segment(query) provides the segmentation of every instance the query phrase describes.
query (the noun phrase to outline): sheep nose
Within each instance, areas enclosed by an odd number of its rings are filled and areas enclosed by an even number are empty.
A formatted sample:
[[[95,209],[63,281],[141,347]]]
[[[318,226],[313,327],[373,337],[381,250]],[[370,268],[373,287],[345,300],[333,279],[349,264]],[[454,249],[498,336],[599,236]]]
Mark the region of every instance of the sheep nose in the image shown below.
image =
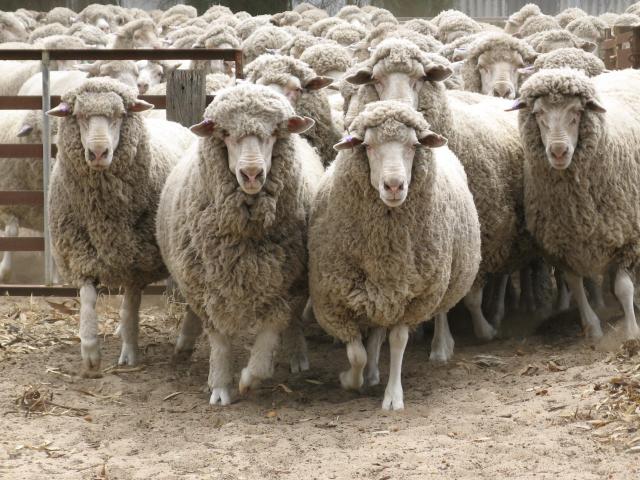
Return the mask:
[[[143,94],[146,93],[149,87],[148,83],[146,82],[138,82],[138,87],[139,93]]]
[[[92,161],[98,161],[103,159],[107,157],[109,153],[109,147],[99,146],[98,147],[94,147],[89,149],[89,159]]]
[[[499,82],[494,85],[493,92],[493,96],[501,98],[513,98],[514,92],[512,86],[508,83],[503,82]]]
[[[385,191],[390,192],[395,195],[404,190],[404,181],[399,178],[392,178],[384,181],[383,185]]]
[[[256,181],[256,180],[263,172],[263,168],[256,166],[250,166],[248,167],[244,167],[240,169],[240,171],[244,179],[252,183]]]
[[[568,148],[566,144],[564,143],[552,143],[550,147],[550,150],[552,154],[555,158],[560,159],[564,157],[567,153],[568,152]]]

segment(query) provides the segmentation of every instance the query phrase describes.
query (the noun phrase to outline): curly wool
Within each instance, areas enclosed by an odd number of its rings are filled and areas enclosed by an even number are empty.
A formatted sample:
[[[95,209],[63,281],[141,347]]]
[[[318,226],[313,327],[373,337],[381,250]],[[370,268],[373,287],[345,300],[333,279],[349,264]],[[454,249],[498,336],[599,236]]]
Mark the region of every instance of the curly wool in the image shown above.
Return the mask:
[[[73,25],[67,30],[66,34],[79,38],[86,44],[92,46],[106,46],[110,40],[107,34],[106,34],[96,26],[82,23],[78,23]]]
[[[628,7],[627,8],[624,13],[629,13],[633,14],[640,15],[640,2],[636,2]]]
[[[47,24],[58,23],[68,27],[70,26],[77,15],[74,11],[68,8],[64,7],[55,7],[48,11],[45,17],[45,21]]]
[[[638,267],[640,259],[640,189],[640,151],[637,147],[640,141],[640,120],[636,114],[640,105],[640,72],[629,70],[608,73],[591,80],[580,72],[569,69],[552,69],[542,71],[532,76],[522,87],[521,99],[529,108],[537,98],[546,97],[553,102],[562,102],[567,98],[579,98],[584,106],[590,100],[598,100],[608,110],[604,114],[585,109],[580,120],[579,141],[568,169],[560,171],[552,169],[548,162],[535,117],[530,108],[522,109],[519,114],[520,132],[526,153],[525,184],[525,201],[527,225],[539,244],[557,265],[584,276],[603,273],[611,263],[632,271]]]
[[[583,16],[569,23],[566,27],[567,30],[577,36],[577,37],[591,41],[599,42],[604,39],[605,30],[609,26],[604,21],[596,17],[590,16]]]
[[[164,11],[161,18],[166,18],[173,15],[183,15],[190,18],[194,18],[198,16],[198,13],[196,8],[192,6],[188,5],[178,4],[180,5],[175,5]]]
[[[119,144],[114,153],[112,165],[104,172],[93,171],[86,165],[79,126],[74,115],[60,119],[57,160],[51,177],[49,203],[49,220],[55,261],[63,277],[78,286],[87,281],[94,281],[108,287],[143,287],[168,276],[155,239],[155,216],[161,189],[169,172],[178,160],[171,147],[152,142],[141,115],[127,114],[123,119]],[[100,78],[87,80],[82,86],[64,95],[63,99],[72,109],[74,113],[111,115],[115,112],[123,114],[136,97],[136,92],[118,81]]]
[[[443,44],[435,38],[429,35],[423,35],[417,32],[407,29],[403,27],[391,32],[387,36],[387,38],[404,38],[411,41],[423,51],[428,52],[437,53],[443,48]]]
[[[581,48],[585,42],[567,30],[551,30],[537,33],[524,39],[539,53],[549,53],[549,52],[559,48]]]
[[[229,45],[225,48],[240,48],[240,42],[233,28],[221,23],[215,23],[198,37],[195,44],[197,48],[209,48],[207,49],[219,48],[223,45]]]
[[[536,15],[528,18],[519,29],[518,33],[521,38],[524,38],[537,33],[551,30],[562,29],[555,18],[547,15]]]
[[[309,233],[309,250],[310,288],[315,314],[319,323],[328,333],[346,343],[360,337],[362,328],[374,326],[392,327],[401,323],[413,328],[435,314],[447,311],[465,295],[474,281],[480,259],[480,239],[477,213],[467,185],[465,173],[457,159],[446,150],[417,149],[413,162],[411,183],[407,199],[400,207],[390,209],[381,202],[377,191],[370,185],[368,160],[363,145],[339,153],[330,172],[325,175],[312,210]],[[429,126],[420,114],[407,105],[396,102],[376,102],[368,106],[353,122],[354,133],[361,136],[368,127],[378,127],[381,141],[395,139],[406,132],[406,127],[417,130],[418,136],[429,131]]]
[[[38,40],[44,38],[55,35],[64,35],[68,29],[65,26],[59,23],[51,23],[53,24],[44,25],[37,28],[29,35],[28,39],[29,43],[34,43]]]
[[[451,41],[450,38],[453,33],[459,33],[461,32],[466,35],[477,33],[482,31],[482,27],[475,21],[461,12],[457,15],[451,15],[440,20],[438,28],[438,39],[444,43]]]
[[[310,27],[309,32],[313,35],[317,37],[325,37],[327,32],[332,28],[339,25],[350,25],[344,20],[339,18],[333,17],[328,18],[324,18],[316,22]]]
[[[539,6],[532,3],[530,3],[525,5],[518,11],[514,13],[508,18],[506,27],[507,33],[515,33],[525,22],[529,17],[541,15],[542,13]]]
[[[478,65],[478,59],[482,54],[487,60],[489,64],[501,61],[511,61],[513,51],[518,53],[526,64],[534,61],[536,53],[532,47],[523,40],[514,37],[502,32],[491,32],[478,37],[467,49],[468,54],[464,62],[461,73],[466,91],[481,92],[482,83]]]
[[[250,63],[261,55],[265,53],[269,50],[279,50],[290,40],[291,36],[284,30],[278,27],[272,26],[262,26],[255,30],[242,44],[242,46],[245,63]]]
[[[601,74],[605,71],[605,66],[602,60],[593,54],[577,48],[561,48],[548,53],[539,55],[536,59],[533,66],[538,71],[543,69],[560,68],[565,67],[583,71],[589,77],[594,77]]]
[[[141,19],[129,22],[122,26],[118,31],[115,38],[115,41],[112,48],[134,48],[133,39],[136,32],[141,31],[147,31],[155,34],[156,27],[152,19]]]
[[[51,50],[52,49],[79,49],[86,48],[86,44],[81,39],[74,36],[66,35],[51,35],[36,41],[36,45],[40,48]]]
[[[189,304],[208,327],[229,335],[266,325],[280,331],[286,327],[297,312],[301,312],[307,297],[306,262],[307,205],[312,191],[302,174],[302,158],[297,158],[296,137],[287,133],[286,122],[294,112],[285,98],[265,87],[253,85],[241,85],[220,92],[206,110],[204,117],[234,135],[271,135],[275,125],[277,139],[273,147],[272,166],[261,193],[254,196],[247,195],[239,188],[235,176],[228,168],[227,150],[220,133],[201,139],[197,150],[172,172],[163,191],[158,214],[158,241],[169,270]]]
[[[329,43],[315,44],[306,49],[300,57],[300,60],[306,63],[319,75],[324,76],[328,73],[337,71],[344,72],[351,66],[351,56],[349,51],[344,47],[340,45]]]
[[[365,29],[359,26],[351,24],[344,25],[337,25],[329,29],[325,34],[325,38],[332,40],[343,46],[348,46],[360,41],[365,37],[367,33]]]
[[[445,58],[450,61],[457,61],[456,54],[456,50],[460,50],[464,51],[476,40],[485,34],[484,32],[480,32],[475,34],[467,36],[461,37],[450,43],[442,46],[437,53]]]
[[[28,41],[29,35],[24,26],[16,16],[16,15],[10,12],[4,12],[0,11],[0,25],[3,25],[0,29],[0,42],[21,41]]]
[[[294,36],[279,50],[282,55],[289,55],[295,58],[299,58],[306,49],[319,43],[318,38],[306,32],[302,32]]]
[[[615,13],[609,12],[606,13],[602,14],[597,17],[598,18],[606,23],[609,28],[613,26],[619,15]]]
[[[426,35],[434,37],[437,35],[438,29],[433,23],[427,20],[420,18],[415,18],[408,21],[403,24],[403,28],[410,30],[415,31],[423,35]]]
[[[586,12],[580,8],[572,7],[573,8],[568,8],[559,13],[555,17],[559,24],[561,28],[566,28],[568,24],[577,19],[583,17],[587,16]]]
[[[640,26],[640,12],[637,14],[629,13],[625,13],[618,16],[615,21],[614,26]]]
[[[282,26],[293,25],[302,19],[302,16],[297,12],[290,11],[286,11],[275,14],[271,16],[271,23],[277,26]]]
[[[370,21],[373,26],[377,26],[386,23],[392,24],[396,24],[400,23],[390,11],[383,9],[379,8],[370,15]]]

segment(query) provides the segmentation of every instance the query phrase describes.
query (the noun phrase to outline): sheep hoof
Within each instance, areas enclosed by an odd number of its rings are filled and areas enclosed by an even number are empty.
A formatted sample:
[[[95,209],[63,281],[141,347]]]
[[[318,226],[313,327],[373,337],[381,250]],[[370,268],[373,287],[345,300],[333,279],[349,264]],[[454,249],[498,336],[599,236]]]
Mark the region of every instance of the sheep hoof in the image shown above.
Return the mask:
[[[179,350],[176,348],[171,358],[171,362],[174,364],[183,363],[188,362],[192,355],[193,355],[194,349],[186,350]]]
[[[483,341],[490,341],[495,338],[497,334],[497,330],[492,326],[488,323],[484,323],[486,324],[480,328],[474,328],[474,332],[477,338]]]
[[[85,378],[99,378],[103,375],[100,369],[101,362],[101,358],[98,339],[88,340],[82,341],[81,345],[82,367],[81,375]]]
[[[453,354],[453,349],[450,350],[443,348],[436,350],[432,350],[429,358],[430,362],[437,364],[445,364],[452,358]]]
[[[635,326],[626,328],[626,336],[627,340],[631,340],[640,338],[640,328],[636,324]]]
[[[347,390],[358,390],[363,386],[364,380],[362,373],[358,375],[350,370],[340,373],[340,381],[343,388]]]
[[[215,405],[219,403],[222,406],[226,406],[231,403],[231,399],[229,391],[229,388],[225,386],[226,387],[217,387],[212,389],[209,403],[211,405]]]
[[[297,373],[310,370],[309,361],[306,354],[302,353],[296,355],[290,355],[290,373]]]
[[[380,382],[380,378],[379,369],[375,368],[376,369],[370,369],[370,371],[367,367],[365,374],[365,382],[366,386],[371,387],[378,385]]]
[[[386,389],[382,405],[382,409],[385,410],[399,411],[404,409],[403,395],[403,391],[401,386],[395,386],[395,387],[388,385]]]
[[[246,366],[242,371],[240,380],[239,385],[239,391],[241,395],[247,395],[251,390],[255,390],[258,386],[260,382],[260,379],[254,376]]]
[[[118,361],[118,365],[124,365],[133,366],[137,364],[138,360],[138,350],[137,345],[128,343],[123,343],[122,345],[121,354]]]

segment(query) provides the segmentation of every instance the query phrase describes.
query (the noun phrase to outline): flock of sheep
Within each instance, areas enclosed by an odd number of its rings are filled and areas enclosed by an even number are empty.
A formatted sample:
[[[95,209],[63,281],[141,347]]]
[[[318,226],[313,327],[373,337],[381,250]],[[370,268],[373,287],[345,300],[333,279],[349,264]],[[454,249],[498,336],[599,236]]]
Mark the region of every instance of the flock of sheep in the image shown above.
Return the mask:
[[[460,12],[448,9],[429,21],[417,18],[401,24],[387,9],[346,6],[334,17],[304,2],[291,11],[255,17],[215,5],[199,17],[193,7],[178,5],[164,12],[93,5],[78,13],[61,7],[44,14],[24,10],[0,13],[0,48],[243,48],[247,80],[233,79],[233,64],[221,61],[56,63],[51,81],[52,93],[62,95],[62,102],[47,114],[60,118],[54,127],[58,152],[50,182],[49,221],[55,261],[62,278],[80,288],[80,331],[83,374],[90,377],[101,374],[96,302],[98,285],[124,289],[118,332],[123,342],[119,364],[134,365],[138,360],[138,322],[142,289],[171,276],[188,307],[175,348],[176,357],[188,358],[204,329],[210,342],[210,404],[228,405],[232,400],[231,338],[244,332],[256,333],[249,360],[238,381],[243,394],[273,374],[275,353],[281,342],[293,372],[309,369],[303,329],[305,321],[316,321],[331,335],[346,344],[350,369],[339,376],[344,389],[379,384],[378,359],[388,330],[391,368],[382,407],[395,410],[404,408],[400,369],[410,330],[433,318],[435,326],[430,359],[449,361],[454,347],[446,313],[462,300],[469,310],[477,337],[492,340],[505,314],[505,299],[516,277],[521,304],[530,309],[545,309],[550,287],[556,292],[555,309],[568,309],[571,298],[577,304],[587,338],[602,337],[600,322],[590,303],[602,303],[602,282],[609,283],[624,312],[623,326],[626,337],[640,337],[634,310],[634,282],[640,258],[640,71],[607,72],[597,54],[607,26],[640,24],[640,1],[623,14],[608,13],[596,18],[574,7],[552,18],[530,3],[509,18],[505,30],[477,22]],[[216,95],[200,123],[189,128],[167,121],[163,112],[137,98],[138,93],[164,94],[166,74],[176,68],[206,70],[208,92]],[[38,62],[0,63],[0,95],[40,94]],[[0,142],[41,143],[41,112],[1,112]],[[0,190],[38,190],[43,182],[38,161],[0,160]],[[42,230],[42,213],[7,205],[0,210],[7,236],[17,235],[19,226]],[[9,277],[12,255],[6,252],[0,268],[0,279]]]

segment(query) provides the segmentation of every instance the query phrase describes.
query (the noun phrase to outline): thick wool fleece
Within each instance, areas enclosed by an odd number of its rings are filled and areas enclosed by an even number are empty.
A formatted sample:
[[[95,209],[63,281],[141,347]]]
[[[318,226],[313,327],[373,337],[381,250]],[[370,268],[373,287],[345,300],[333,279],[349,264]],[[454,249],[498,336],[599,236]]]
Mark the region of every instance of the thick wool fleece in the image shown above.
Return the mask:
[[[65,34],[80,38],[85,44],[92,46],[106,46],[109,41],[108,35],[101,30],[97,26],[81,23],[72,25]]]
[[[335,156],[333,146],[340,140],[341,134],[333,123],[330,105],[325,90],[317,90],[313,91],[303,91],[294,108],[299,115],[307,116],[315,120],[315,125],[302,134],[317,150],[325,166],[329,164]],[[254,83],[286,85],[291,75],[298,78],[303,86],[317,74],[306,64],[300,60],[280,55],[263,55],[246,67],[246,79]]]
[[[45,17],[46,24],[59,23],[68,27],[72,24],[76,16],[77,18],[77,13],[70,9],[65,7],[55,7],[49,11]]]
[[[595,55],[578,48],[561,48],[548,53],[539,55],[536,59],[533,65],[536,71],[546,69],[567,67],[582,71],[589,77],[594,77],[601,74],[605,71],[605,66],[602,60]]]
[[[587,13],[583,10],[579,8],[574,7],[572,8],[568,8],[559,13],[555,17],[559,24],[561,28],[566,28],[568,24],[577,19],[583,17],[587,16]]]
[[[554,17],[546,15],[536,15],[528,18],[520,28],[518,32],[521,38],[524,38],[539,32],[554,30],[562,28]]]
[[[452,34],[462,32],[466,35],[477,33],[482,31],[482,27],[473,19],[460,12],[459,15],[452,15],[440,20],[438,31],[438,37],[440,41],[445,42],[451,41],[448,39]]]
[[[67,27],[59,23],[54,23],[52,24],[44,25],[37,28],[30,34],[28,39],[29,43],[34,43],[38,40],[51,36],[56,35],[63,35],[67,32]]]
[[[363,145],[340,153],[330,171],[326,173],[314,203],[309,231],[310,287],[314,310],[318,322],[328,333],[346,343],[360,337],[362,328],[374,326],[392,327],[399,324],[414,327],[437,313],[448,311],[468,292],[475,279],[480,259],[480,241],[478,217],[463,168],[448,149],[417,149],[412,166],[412,178],[407,198],[401,206],[391,209],[380,200],[378,192],[370,185],[368,160]],[[352,124],[353,134],[361,138],[367,128],[378,127],[379,141],[403,140],[407,127],[414,129],[419,136],[429,130],[429,126],[418,112],[406,105],[395,102],[378,102],[368,106]]]
[[[461,74],[464,82],[465,89],[474,92],[481,92],[482,83],[478,65],[478,59],[483,54],[489,63],[493,63],[501,61],[511,61],[513,52],[518,53],[526,64],[534,61],[536,53],[530,45],[523,40],[515,38],[507,34],[499,32],[492,32],[481,35],[467,48],[468,54],[463,65]]]
[[[247,135],[270,136],[275,126],[277,139],[273,149],[272,166],[262,191],[254,196],[247,195],[239,187],[234,174],[229,170],[227,152],[221,132],[200,140],[199,147],[172,172],[163,191],[158,214],[158,241],[169,270],[189,304],[208,326],[228,335],[249,330],[253,326],[268,325],[282,331],[296,314],[300,314],[308,296],[306,239],[308,209],[314,189],[303,175],[303,163],[309,159],[299,157],[298,143],[300,139],[286,131],[287,121],[294,113],[287,100],[279,94],[265,87],[253,85],[241,85],[220,92],[206,110],[204,117],[214,122],[217,128],[238,136]]]
[[[37,40],[36,44],[38,48],[49,49],[79,49],[86,48],[86,44],[81,39],[74,36],[64,35],[53,35]]]
[[[598,18],[606,23],[608,27],[612,27],[620,14],[609,12],[602,14],[597,17]]]
[[[245,63],[250,63],[261,55],[265,53],[269,50],[279,50],[290,40],[291,36],[284,29],[273,26],[263,26],[256,29],[242,44]]]
[[[523,153],[516,120],[512,113],[505,112],[503,103],[472,92],[464,92],[465,101],[459,101],[447,93],[444,82],[425,81],[419,95],[418,109],[434,131],[447,138],[449,147],[460,160],[468,176],[469,186],[475,200],[481,225],[482,241],[482,261],[477,281],[479,286],[483,284],[487,273],[506,273],[514,271],[526,262],[533,254],[530,237],[525,230],[523,208]],[[416,72],[435,63],[447,62],[443,57],[422,52],[409,42],[390,38],[376,49],[367,65],[372,70],[375,65],[381,63],[388,72]],[[364,84],[359,91],[360,100],[364,105],[379,98],[374,86]],[[472,95],[479,99],[475,103],[468,100]]]
[[[28,40],[29,35],[24,26],[16,16],[16,15],[10,12],[4,12],[0,11],[0,34],[0,42],[24,41]]]
[[[524,39],[539,53],[547,53],[560,48],[580,48],[584,45],[584,41],[567,30],[549,30],[532,35]]]
[[[625,13],[629,13],[633,14],[640,15],[640,2],[637,2],[626,8]]]
[[[408,21],[403,24],[404,28],[415,31],[424,35],[427,35],[435,37],[437,35],[438,29],[433,23],[427,20],[420,18],[415,18]]]
[[[300,57],[300,60],[306,63],[319,75],[324,76],[329,72],[336,71],[344,72],[351,67],[351,56],[349,51],[344,47],[340,45],[329,43],[315,45],[308,47]]]
[[[332,28],[339,25],[349,25],[349,23],[342,19],[334,17],[324,18],[316,22],[310,27],[309,32],[313,35],[317,37],[325,37],[326,33]]]
[[[599,42],[604,38],[605,29],[609,27],[606,22],[597,17],[589,16],[585,16],[574,20],[567,25],[566,29],[575,35],[580,38],[592,40]]]
[[[367,32],[364,28],[353,24],[348,24],[344,25],[337,25],[329,29],[325,34],[325,38],[332,40],[344,46],[348,46],[356,43],[363,39],[366,36]]]
[[[233,28],[230,27],[221,23],[215,23],[199,36],[196,43],[200,48],[207,48],[211,49],[216,48],[220,48],[220,46],[225,44],[230,46],[229,48],[240,48],[240,42]]]
[[[386,23],[392,24],[396,24],[400,23],[390,11],[383,9],[379,8],[371,14],[370,19],[372,25],[377,26]]]
[[[155,23],[150,19],[141,19],[132,21],[122,26],[118,31],[112,48],[134,48],[133,39],[136,32],[141,31],[155,32],[156,28]]]
[[[443,48],[443,44],[435,38],[429,35],[423,35],[417,32],[407,29],[404,26],[387,34],[387,38],[404,38],[410,40],[418,46],[422,51],[427,52],[438,53]]]
[[[294,36],[280,49],[280,54],[291,56],[294,58],[300,58],[306,49],[314,45],[316,45],[328,43],[328,41],[323,41],[312,35],[305,32],[302,32]]]
[[[617,17],[615,21],[614,26],[640,26],[640,11],[638,14],[626,13],[622,14]]]
[[[610,263],[633,270],[640,264],[640,152],[640,119],[637,114],[640,104],[640,71],[626,70],[602,75],[595,79],[590,79],[580,72],[569,69],[550,69],[534,74],[521,88],[521,100],[528,106],[519,113],[520,132],[525,151],[525,202],[527,226],[547,255],[558,265],[582,276],[590,276],[603,273]],[[568,169],[560,171],[551,168],[546,157],[538,126],[531,108],[535,99],[547,96],[553,102],[562,103],[565,99],[578,97],[584,105],[591,100],[597,100],[608,110],[604,114],[585,109],[580,120],[579,141]]]
[[[518,11],[514,13],[508,18],[508,22],[518,27],[522,26],[527,19],[532,16],[537,16],[542,14],[542,13],[538,5],[531,3],[525,5]]]
[[[271,16],[271,23],[277,26],[282,26],[293,25],[302,19],[302,16],[297,12],[290,11],[286,11],[275,14]]]
[[[459,61],[456,57],[456,50],[466,51],[473,42],[487,33],[480,32],[475,34],[461,37],[450,43],[442,46],[438,52],[435,52],[450,61]]]
[[[49,217],[54,257],[62,277],[79,286],[88,279],[109,287],[143,287],[168,276],[155,239],[155,216],[161,190],[168,173],[177,162],[179,157],[172,146],[151,140],[142,117],[137,114],[126,114],[122,122],[120,141],[114,153],[112,165],[104,172],[92,171],[86,163],[77,120],[72,116],[61,118],[59,127],[57,160],[51,176],[49,203]],[[114,79],[88,79],[82,86],[64,95],[63,100],[71,107],[74,114],[125,115],[126,107],[136,100],[135,91]]]

